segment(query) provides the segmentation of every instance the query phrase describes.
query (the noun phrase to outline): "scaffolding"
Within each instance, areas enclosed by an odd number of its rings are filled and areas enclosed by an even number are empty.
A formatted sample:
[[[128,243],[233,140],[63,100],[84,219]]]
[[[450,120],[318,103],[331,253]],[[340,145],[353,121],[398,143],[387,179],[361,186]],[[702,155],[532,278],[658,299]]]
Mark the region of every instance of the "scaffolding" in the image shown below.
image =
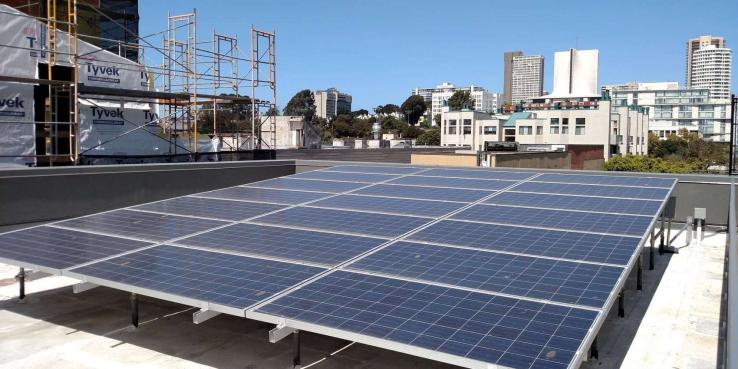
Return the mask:
[[[139,135],[155,140],[161,140],[164,154],[174,157],[186,156],[188,160],[200,160],[203,155],[212,160],[214,154],[219,158],[221,153],[255,150],[273,150],[276,146],[276,101],[277,97],[275,34],[250,27],[251,49],[249,53],[241,50],[237,35],[212,31],[212,38],[198,40],[197,11],[181,14],[167,14],[167,29],[143,37],[93,6],[76,0],[44,0],[47,11],[37,16],[19,13],[12,15],[35,19],[43,27],[39,41],[46,64],[36,78],[21,78],[9,75],[0,75],[0,81],[30,84],[43,87],[43,115],[35,114],[36,136],[36,154],[32,157],[36,165],[71,165],[83,163],[82,159],[94,156],[95,151],[112,143]],[[118,56],[133,58],[138,65],[106,60],[122,72],[141,72],[141,88],[88,83],[81,79],[82,70],[99,53],[108,53],[116,47],[91,51],[80,50],[80,40],[86,44],[95,40],[109,44],[117,40],[96,35],[80,35],[78,27],[78,6],[84,6],[138,41],[134,43],[124,40],[117,41]],[[125,107],[129,104],[148,104],[155,108],[156,114],[149,114],[145,122],[124,120],[128,128],[112,137],[83,147],[80,126],[81,116],[79,110],[81,105],[100,107],[102,103]],[[14,46],[0,44],[0,56],[3,49]],[[250,96],[242,95],[250,89]],[[158,134],[152,130],[156,125]],[[35,97],[36,104],[42,103]]]

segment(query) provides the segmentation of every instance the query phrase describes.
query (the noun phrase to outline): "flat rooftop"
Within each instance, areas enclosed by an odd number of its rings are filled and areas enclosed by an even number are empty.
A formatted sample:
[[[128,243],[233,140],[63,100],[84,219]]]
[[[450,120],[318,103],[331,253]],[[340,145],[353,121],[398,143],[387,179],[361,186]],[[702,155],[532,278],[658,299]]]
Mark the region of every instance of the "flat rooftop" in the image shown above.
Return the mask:
[[[18,268],[0,264],[0,318],[3,336],[0,346],[0,368],[105,368],[128,367],[195,368],[207,367],[283,369],[291,366],[292,346],[289,338],[271,345],[266,338],[273,325],[226,315],[220,315],[197,326],[191,322],[195,308],[141,296],[141,325],[137,330],[130,325],[130,305],[128,292],[99,287],[75,295],[70,286],[78,282],[69,278],[52,276],[39,272],[29,272],[26,284],[28,296],[22,303],[18,302],[18,284],[13,280]],[[717,227],[708,229],[701,244],[686,242],[687,234],[682,224],[673,224],[671,233],[672,243],[680,252],[676,254],[655,255],[655,270],[648,270],[648,250],[643,253],[643,290],[637,291],[634,271],[625,286],[625,317],[621,319],[613,308],[598,337],[599,358],[584,363],[581,368],[717,368],[720,360],[718,350],[721,333],[726,233]],[[304,332],[302,338],[302,366],[324,369],[343,368],[456,368],[449,365],[361,344],[354,344],[316,364],[312,364],[347,346],[350,342]]]

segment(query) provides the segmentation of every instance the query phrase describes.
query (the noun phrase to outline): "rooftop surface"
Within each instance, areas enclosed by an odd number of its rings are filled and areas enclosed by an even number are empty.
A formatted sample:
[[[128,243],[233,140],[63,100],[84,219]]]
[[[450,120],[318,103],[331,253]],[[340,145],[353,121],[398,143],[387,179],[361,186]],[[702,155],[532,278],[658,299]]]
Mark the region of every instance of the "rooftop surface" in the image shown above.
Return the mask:
[[[17,301],[18,286],[12,277],[19,271],[14,267],[0,264],[0,317],[3,339],[0,344],[0,368],[101,368],[134,367],[190,368],[213,367],[223,368],[280,369],[290,367],[293,347],[288,339],[272,345],[266,340],[272,325],[226,315],[218,316],[198,326],[191,322],[195,308],[146,297],[141,300],[141,326],[137,330],[130,326],[129,293],[101,287],[74,295],[69,287],[77,281],[63,277],[54,277],[38,272],[30,272],[26,285],[28,296],[22,304]],[[581,368],[716,368],[719,362],[718,343],[720,335],[725,241],[726,234],[715,229],[708,230],[701,245],[686,243],[686,234],[681,224],[672,227],[672,245],[680,249],[678,254],[656,255],[655,271],[648,271],[648,252],[643,253],[644,283],[642,292],[635,289],[635,272],[627,282],[625,292],[625,318],[618,318],[616,308],[612,310],[598,337],[599,359],[584,363]],[[454,368],[448,365],[365,345],[355,344],[314,366],[310,365],[351,343],[307,332],[302,338],[302,366],[324,369],[337,368]]]

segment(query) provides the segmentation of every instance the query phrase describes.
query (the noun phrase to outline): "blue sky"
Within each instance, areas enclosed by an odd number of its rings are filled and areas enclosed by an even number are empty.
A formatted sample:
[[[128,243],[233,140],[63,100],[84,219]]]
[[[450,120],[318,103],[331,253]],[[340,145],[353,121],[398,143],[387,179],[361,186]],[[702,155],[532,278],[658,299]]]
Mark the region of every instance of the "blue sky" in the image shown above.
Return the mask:
[[[738,50],[738,0],[695,0],[547,1],[470,1],[308,0],[183,0],[173,1],[141,0],[140,5],[140,34],[144,35],[165,30],[167,11],[176,14],[198,9],[198,38],[210,40],[213,28],[222,33],[238,34],[244,51],[248,51],[250,25],[277,32],[278,104],[282,108],[294,93],[302,89],[322,89],[333,86],[352,95],[354,110],[390,103],[401,104],[414,87],[431,87],[444,81],[460,85],[476,84],[493,91],[502,92],[503,77],[502,60],[504,51],[521,50],[526,54],[540,54],[546,57],[545,89],[552,89],[553,52],[578,46],[582,49],[596,48],[600,50],[600,84],[634,81],[677,81],[684,84],[686,39],[702,34],[726,36],[728,47]],[[738,77],[734,67],[732,90],[738,91]],[[734,66],[738,61],[738,52],[734,50]]]

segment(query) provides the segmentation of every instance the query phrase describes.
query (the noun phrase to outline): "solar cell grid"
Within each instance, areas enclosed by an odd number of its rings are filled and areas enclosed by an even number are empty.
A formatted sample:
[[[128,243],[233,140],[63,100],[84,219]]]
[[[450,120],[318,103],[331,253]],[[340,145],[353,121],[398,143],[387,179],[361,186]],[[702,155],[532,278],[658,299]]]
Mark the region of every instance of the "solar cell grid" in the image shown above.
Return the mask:
[[[489,179],[475,179],[459,178],[437,177],[413,176],[406,176],[387,182],[387,184],[396,184],[422,186],[439,187],[445,187],[459,189],[497,190],[499,190],[510,186],[514,184],[514,181],[508,181]]]
[[[509,191],[500,194],[485,201],[488,204],[511,205],[568,210],[596,211],[599,212],[644,215],[654,216],[659,212],[662,202],[643,200],[589,197],[565,195],[541,194]]]
[[[315,267],[192,249],[163,245],[73,269],[73,273],[110,282],[125,284],[157,292],[171,294],[194,300],[204,301],[240,309],[246,308],[325,270]]]
[[[657,200],[662,201],[669,192],[669,189],[659,188],[621,187],[613,186],[605,186],[559,183],[526,182],[515,187],[514,191],[526,192],[543,193],[577,195],[588,196],[615,197],[637,199]]]
[[[6,259],[48,268],[57,271],[81,264],[141,248],[151,245],[151,243],[57,228],[43,226],[34,228],[12,232],[0,235],[0,256]]]
[[[444,202],[380,197],[368,196],[346,195],[341,195],[313,203],[311,206],[352,210],[364,210],[391,213],[401,215],[415,215],[422,216],[439,217],[465,206],[465,203]]]
[[[481,199],[494,193],[494,191],[470,190],[415,186],[377,184],[354,192],[356,194],[395,197],[399,198],[416,199],[437,200],[463,202],[473,202]]]
[[[621,265],[626,265],[633,254],[637,249],[640,239],[633,237],[625,237],[583,233],[501,225],[443,220],[409,236],[406,239],[427,242],[454,245],[537,256],[551,257]]]
[[[422,173],[422,176],[451,177],[478,179],[516,180],[524,180],[538,173],[532,172],[497,171],[489,170],[471,170],[455,169],[435,168]]]
[[[364,183],[357,183],[319,180],[297,179],[293,179],[289,177],[282,177],[245,185],[251,187],[268,188],[290,190],[312,191],[321,192],[339,193],[353,190],[368,185]]]
[[[289,205],[311,201],[325,197],[332,196],[332,193],[324,192],[311,192],[287,190],[282,190],[262,188],[242,187],[240,186],[196,194],[199,197],[213,198],[231,200],[265,202],[279,204]]]
[[[587,175],[581,174],[572,175],[570,174],[551,174],[544,174],[534,179],[537,182],[547,182],[570,183],[585,184],[608,185],[625,186],[650,187],[671,188],[676,179],[670,178],[642,177],[628,176]]]
[[[387,241],[382,239],[335,234],[249,224],[237,224],[177,241],[177,244],[204,247],[220,250],[226,250],[299,261],[330,265],[336,265],[378,246]]]
[[[305,179],[316,179],[340,181],[345,181],[369,183],[374,183],[388,180],[399,177],[396,175],[379,174],[365,173],[338,172],[326,170],[321,170],[317,171],[313,171],[296,174],[289,177],[290,178]]]
[[[340,165],[329,168],[330,171],[349,172],[369,173],[388,174],[392,174],[401,175],[410,174],[422,171],[424,168],[414,167],[384,166],[360,165]]]
[[[593,307],[602,308],[619,279],[624,269],[620,267],[606,266],[514,255],[405,242],[398,242],[360,259],[347,266],[351,269],[382,273],[433,282],[525,297]]]
[[[541,209],[480,204],[471,207],[450,217],[455,219],[506,224],[544,227],[567,230],[608,233],[616,235],[643,236],[653,220],[649,217],[572,211]]]
[[[379,338],[489,363],[518,368],[566,368],[572,360],[598,313],[588,310],[558,306],[381,277],[338,271],[320,278],[257,309],[261,312]]]
[[[393,238],[401,235],[430,221],[432,219],[404,216],[379,214],[327,209],[307,207],[296,207],[254,219],[253,222],[269,225],[270,224],[301,227],[310,229],[334,231],[373,236]]]
[[[216,199],[210,199],[194,197],[180,197],[167,200],[161,201],[138,206],[131,208],[137,210],[142,210],[181,215],[195,216],[225,220],[230,221],[236,221],[252,217],[285,208],[285,206],[252,202],[233,201]]]
[[[129,210],[116,210],[108,212],[56,223],[56,225],[74,229],[98,232],[110,235],[135,238],[144,240],[161,242],[227,224],[227,222],[163,214],[158,214]]]

